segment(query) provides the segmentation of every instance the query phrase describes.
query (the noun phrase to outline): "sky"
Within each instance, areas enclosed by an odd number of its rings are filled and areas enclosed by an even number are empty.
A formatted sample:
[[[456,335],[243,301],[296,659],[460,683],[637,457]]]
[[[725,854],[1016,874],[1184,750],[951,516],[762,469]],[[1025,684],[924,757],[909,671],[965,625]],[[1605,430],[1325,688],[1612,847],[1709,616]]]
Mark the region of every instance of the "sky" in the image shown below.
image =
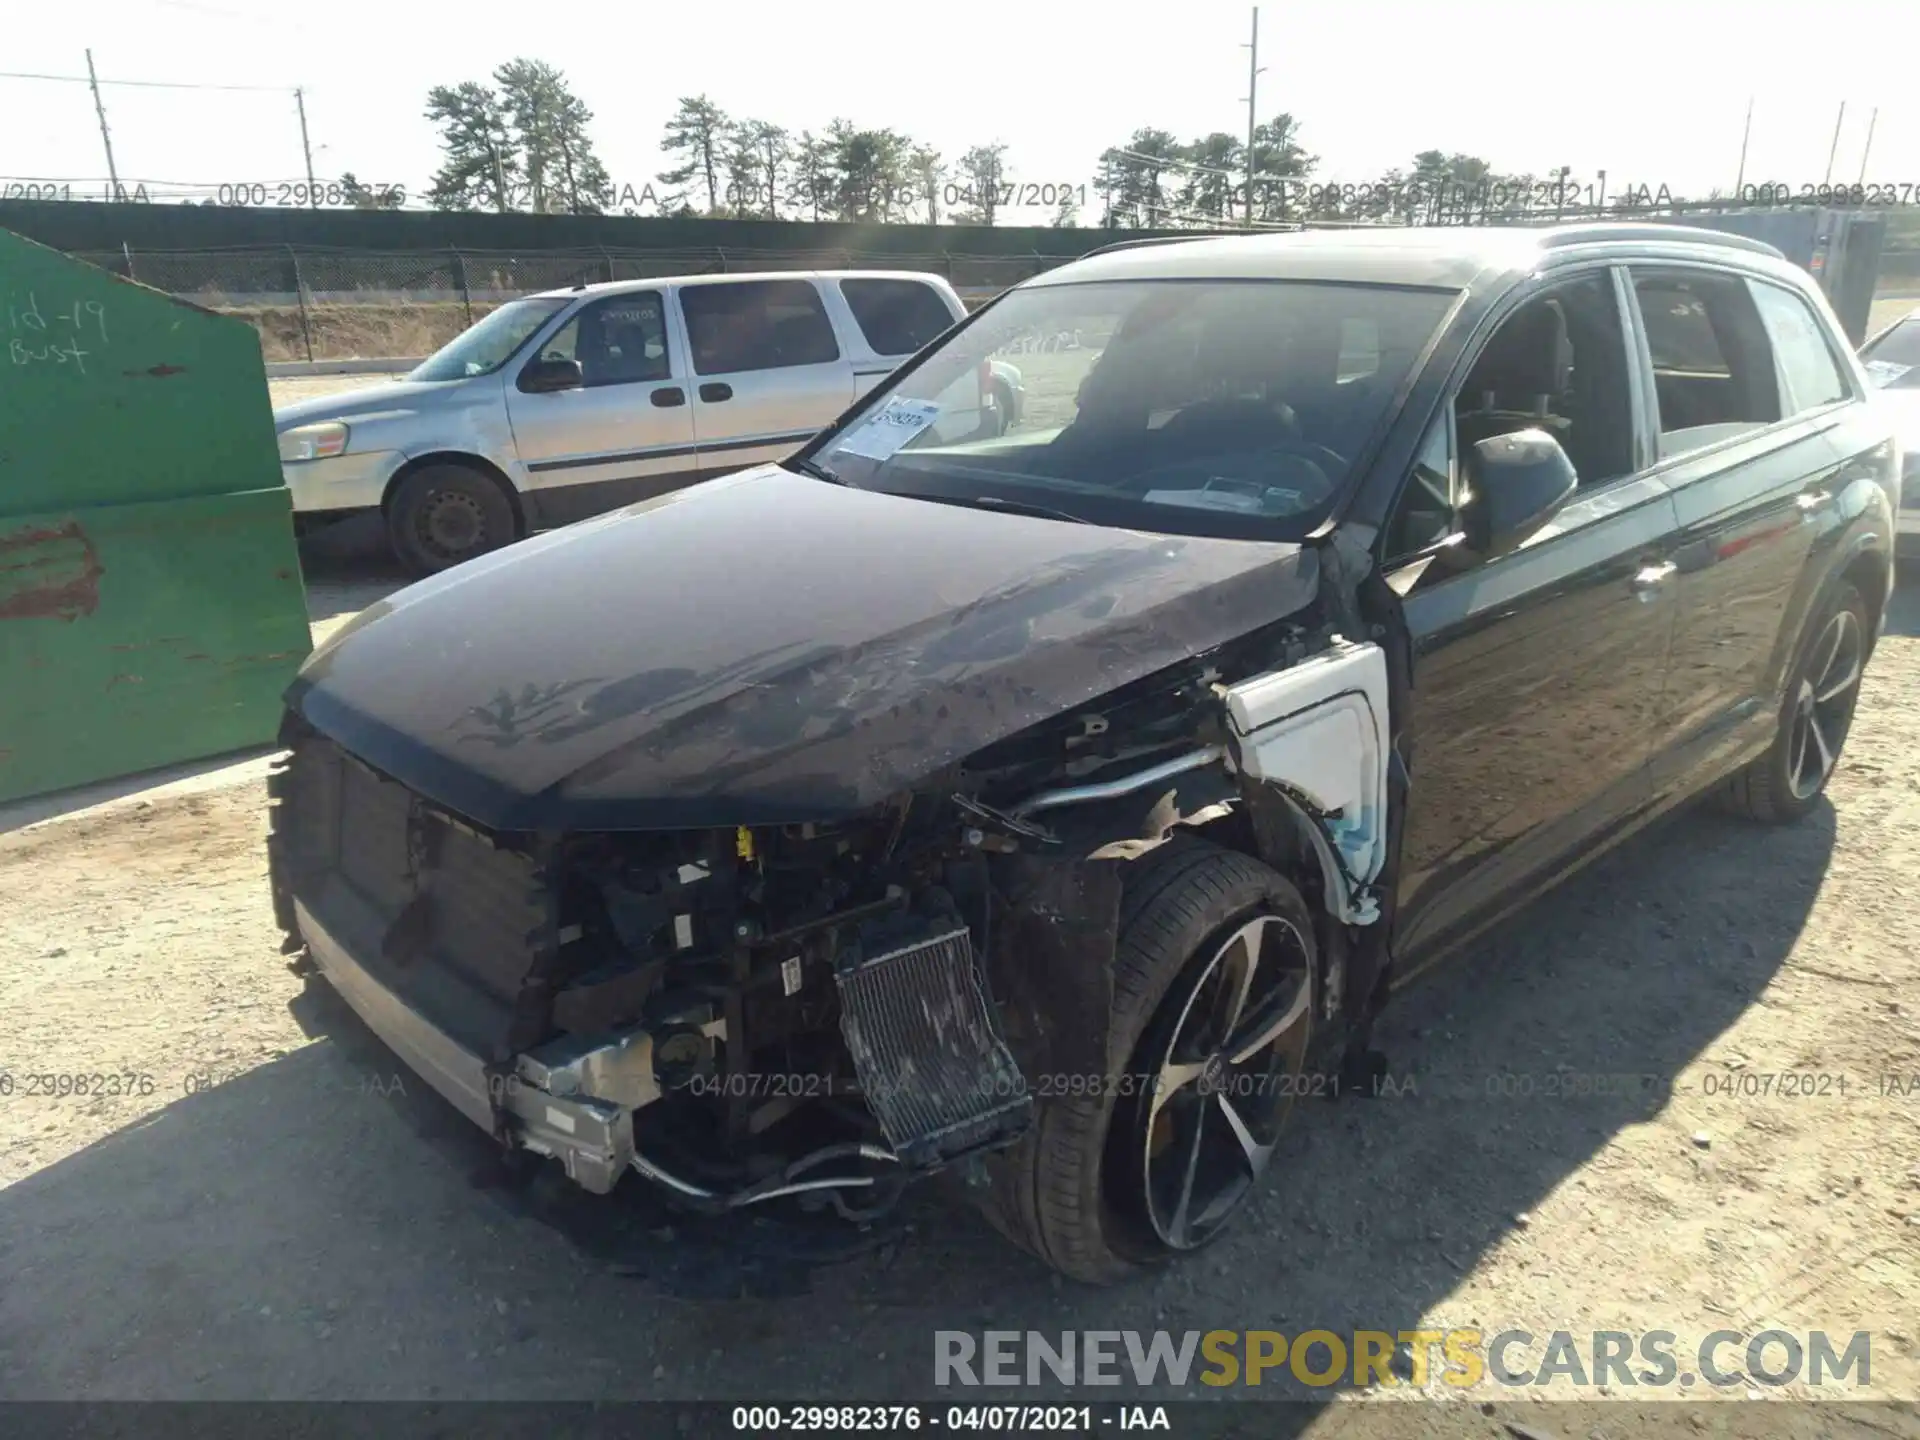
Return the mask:
[[[263,88],[187,90],[102,86],[119,175],[129,180],[273,185],[303,177],[295,87],[303,87],[316,175],[424,190],[439,157],[434,130],[422,114],[428,87],[486,77],[497,64],[521,55],[558,66],[595,115],[590,132],[616,184],[640,193],[666,164],[658,140],[680,96],[705,93],[734,116],[769,119],[796,132],[844,116],[860,126],[894,127],[954,158],[975,143],[1004,142],[1009,181],[1088,185],[1100,151],[1149,124],[1188,139],[1216,129],[1245,134],[1250,5],[1240,0],[1032,0],[900,5],[783,0],[677,6],[466,0],[456,8],[375,0],[292,6],[283,0],[92,0],[15,5],[0,71],[84,75],[89,46],[100,78]],[[1876,108],[1867,181],[1904,187],[1908,205],[1920,205],[1920,89],[1914,83],[1920,4],[1845,0],[1792,8],[1714,0],[1406,3],[1372,0],[1306,5],[1290,1],[1260,7],[1259,118],[1291,111],[1325,181],[1364,181],[1428,148],[1477,154],[1510,174],[1571,166],[1574,181],[1695,194],[1735,184],[1749,99],[1754,106],[1745,180],[1818,185],[1828,173],[1838,107],[1846,106],[1831,175],[1856,181]],[[24,180],[69,180],[75,196],[102,188],[107,167],[86,85],[0,77],[0,194]],[[1050,211],[1007,214],[1002,222],[1045,223]]]

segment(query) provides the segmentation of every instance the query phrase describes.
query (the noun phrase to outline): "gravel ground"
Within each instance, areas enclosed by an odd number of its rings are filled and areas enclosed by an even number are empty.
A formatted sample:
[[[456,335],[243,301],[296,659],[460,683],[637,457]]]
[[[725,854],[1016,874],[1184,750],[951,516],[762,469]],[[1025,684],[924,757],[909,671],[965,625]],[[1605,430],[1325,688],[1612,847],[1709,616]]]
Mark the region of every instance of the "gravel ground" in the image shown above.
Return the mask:
[[[1920,1096],[1889,1093],[1920,1072],[1920,587],[1907,586],[1873,666],[1829,806],[1784,832],[1689,812],[1574,879],[1402,1000],[1380,1037],[1408,1094],[1301,1109],[1272,1181],[1236,1233],[1196,1261],[1103,1293],[1065,1284],[1001,1244],[964,1204],[935,1190],[858,1245],[766,1223],[723,1231],[663,1213],[640,1190],[598,1203],[555,1181],[503,1186],[482,1138],[398,1064],[324,988],[289,973],[268,908],[260,783],[112,805],[0,837],[0,1071],[13,1076],[0,1121],[0,1398],[804,1398],[952,1401],[931,1384],[935,1329],[1477,1328],[1675,1330],[1684,1343],[1714,1329],[1872,1331],[1872,1396],[1920,1397]],[[1501,1393],[1492,1414],[1468,1405],[1273,1412],[1248,1434],[1501,1434],[1510,1415],[1552,1434],[1920,1434],[1910,1407],[1840,1424],[1833,1410],[1673,1403],[1630,1408],[1586,1391],[1587,1408],[1566,1411]],[[376,563],[316,573],[315,628],[330,627],[395,583]],[[1560,1076],[1654,1075],[1658,1092],[1545,1098]],[[28,1075],[105,1074],[122,1093],[80,1098],[25,1094]],[[1809,1097],[1709,1094],[1785,1071],[1831,1077]]]

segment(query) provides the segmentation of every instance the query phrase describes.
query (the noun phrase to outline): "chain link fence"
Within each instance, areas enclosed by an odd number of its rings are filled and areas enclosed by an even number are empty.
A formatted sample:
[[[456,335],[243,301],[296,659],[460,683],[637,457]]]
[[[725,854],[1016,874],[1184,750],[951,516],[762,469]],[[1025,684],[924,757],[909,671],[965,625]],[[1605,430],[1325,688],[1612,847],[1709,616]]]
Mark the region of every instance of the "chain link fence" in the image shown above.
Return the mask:
[[[869,253],[850,250],[758,250],[703,248],[645,251],[605,249],[514,253],[476,250],[349,252],[291,247],[257,247],[231,250],[75,252],[75,257],[201,306],[245,319],[259,330],[266,361],[325,361],[423,356],[432,352],[500,303],[521,295],[593,283],[692,274],[788,270],[861,269],[919,270],[942,275],[972,304],[1072,257],[1031,254],[997,255]]]

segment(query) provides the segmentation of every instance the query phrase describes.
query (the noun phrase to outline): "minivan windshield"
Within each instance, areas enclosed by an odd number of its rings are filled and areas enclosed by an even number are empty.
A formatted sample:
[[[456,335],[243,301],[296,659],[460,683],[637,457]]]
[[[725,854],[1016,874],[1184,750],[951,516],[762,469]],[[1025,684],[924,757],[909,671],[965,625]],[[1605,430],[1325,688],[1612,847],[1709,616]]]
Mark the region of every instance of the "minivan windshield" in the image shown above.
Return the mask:
[[[1284,281],[1141,280],[1044,285],[1013,291],[896,382],[879,389],[837,430],[795,457],[798,469],[859,488],[1151,531],[1265,539],[1299,539],[1325,515],[1456,296],[1457,292],[1381,285]],[[1003,407],[988,398],[1016,375],[1019,403]]]
[[[505,303],[462,332],[409,373],[408,379],[416,381],[449,381],[491,373],[505,364],[545,322],[571,302],[564,297],[531,297]]]

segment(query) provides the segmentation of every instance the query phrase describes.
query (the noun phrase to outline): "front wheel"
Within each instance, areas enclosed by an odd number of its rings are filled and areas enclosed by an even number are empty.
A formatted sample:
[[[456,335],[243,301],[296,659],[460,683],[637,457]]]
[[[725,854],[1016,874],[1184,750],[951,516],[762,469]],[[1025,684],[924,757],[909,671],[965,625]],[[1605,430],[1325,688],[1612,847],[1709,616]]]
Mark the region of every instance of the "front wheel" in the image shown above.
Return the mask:
[[[428,465],[406,477],[395,492],[388,514],[389,534],[397,557],[414,573],[424,575],[439,572],[513,541],[519,536],[514,509],[501,485],[492,478],[460,464]]]
[[[1067,1275],[1093,1283],[1111,1283],[1140,1267],[1198,1249],[1218,1237],[1257,1189],[1300,1085],[1311,1034],[1317,957],[1311,916],[1296,889],[1273,869],[1240,854],[1198,841],[1172,843],[1128,867],[1115,962],[1112,1032],[1115,1053],[1130,1057],[1108,1084],[1039,1095],[1033,1128],[1018,1147],[995,1160],[989,1215],[1009,1237]]]
[[[1870,623],[1867,605],[1855,585],[1843,583],[1802,652],[1789,683],[1773,746],[1730,780],[1726,800],[1734,812],[1762,822],[1780,823],[1797,819],[1813,809],[1835,769],[1854,716],[1864,666],[1870,646]]]

